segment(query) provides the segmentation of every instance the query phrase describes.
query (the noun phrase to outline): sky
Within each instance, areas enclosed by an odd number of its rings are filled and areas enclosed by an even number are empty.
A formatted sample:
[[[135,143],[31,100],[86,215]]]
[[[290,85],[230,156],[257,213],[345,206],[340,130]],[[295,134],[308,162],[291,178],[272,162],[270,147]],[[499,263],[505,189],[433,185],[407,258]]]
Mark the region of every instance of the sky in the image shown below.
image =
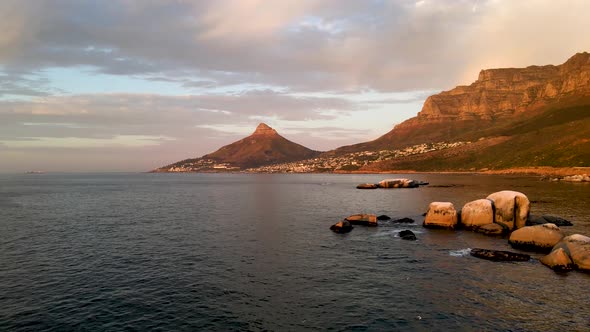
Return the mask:
[[[590,51],[590,1],[508,0],[391,1],[377,0],[215,0],[185,1],[132,0],[87,1],[1,0],[0,11],[0,172],[49,171],[56,172],[145,171],[187,158],[198,157],[250,134],[261,121],[268,124],[288,139],[320,151],[371,140],[391,130],[394,125],[418,114],[427,96],[475,81],[480,69],[563,63],[576,52]]]

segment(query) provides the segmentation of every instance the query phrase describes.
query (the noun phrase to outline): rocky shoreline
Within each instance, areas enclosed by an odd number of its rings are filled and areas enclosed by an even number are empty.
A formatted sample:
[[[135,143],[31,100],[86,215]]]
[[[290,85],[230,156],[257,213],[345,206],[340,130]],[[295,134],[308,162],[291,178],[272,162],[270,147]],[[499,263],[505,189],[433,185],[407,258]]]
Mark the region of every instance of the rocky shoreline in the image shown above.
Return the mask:
[[[509,190],[505,190],[490,194],[485,198],[477,199],[467,203],[458,211],[451,202],[431,202],[426,213],[422,226],[426,228],[473,231],[484,235],[508,238],[508,242],[513,248],[521,250],[547,254],[538,260],[542,263],[557,272],[575,270],[590,272],[590,237],[580,234],[566,235],[559,227],[573,226],[571,222],[557,216],[530,216],[530,209],[531,203],[526,195],[520,192]],[[347,233],[352,231],[355,226],[379,227],[379,221],[390,219],[386,216],[377,216],[373,214],[359,214],[350,216],[330,227],[335,233]],[[471,255],[479,258],[497,261],[525,261],[529,255],[504,251],[477,248],[471,250]],[[388,179],[380,182],[377,186],[381,188],[412,188],[413,186],[403,186],[399,184],[417,184],[417,181],[406,179]],[[399,233],[400,238],[407,240],[416,240],[415,234],[409,230],[404,230]],[[415,222],[411,219],[404,218],[402,222]],[[387,186],[382,184],[395,184],[395,186]]]

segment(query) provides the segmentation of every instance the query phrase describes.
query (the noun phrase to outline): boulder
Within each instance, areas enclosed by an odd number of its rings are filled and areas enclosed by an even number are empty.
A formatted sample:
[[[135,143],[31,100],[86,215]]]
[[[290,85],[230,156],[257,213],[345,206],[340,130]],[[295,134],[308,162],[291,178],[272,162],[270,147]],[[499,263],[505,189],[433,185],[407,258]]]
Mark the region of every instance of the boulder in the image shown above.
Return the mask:
[[[544,225],[528,226],[519,229],[512,232],[509,238],[509,243],[514,247],[526,250],[541,251],[549,251],[558,243],[563,239],[564,235],[556,225],[552,224],[542,224]]]
[[[355,225],[374,226],[378,226],[377,222],[377,218],[376,215],[372,214],[355,214],[357,215],[352,215],[344,219],[349,222],[351,223],[349,224]]]
[[[561,240],[553,249],[553,252],[561,248],[568,254],[571,259],[573,263],[574,267],[581,270],[590,272],[590,237],[578,234],[574,234],[566,237]]]
[[[423,226],[429,228],[442,228],[453,229],[456,227],[458,220],[457,213],[452,203],[448,202],[433,202],[429,204],[429,208],[424,221]]]
[[[491,236],[500,236],[506,233],[506,228],[499,224],[493,223],[492,224],[488,224],[483,226],[477,227],[475,230],[476,232]]]
[[[527,221],[527,226],[538,225],[549,223],[555,224],[559,227],[568,226],[573,226],[573,223],[560,217],[548,215],[544,215],[540,216],[530,216],[530,217]]]
[[[381,216],[377,216],[377,220],[390,220],[391,218],[389,216],[385,215],[379,215]]]
[[[412,240],[412,241],[416,240],[416,236],[415,235],[412,231],[408,230],[404,230],[402,231],[401,231],[397,234],[399,235],[401,239],[408,240]]]
[[[356,189],[376,189],[380,187],[376,184],[366,183],[362,184],[360,184],[356,186]]]
[[[398,178],[396,179],[386,179],[379,182],[379,187],[384,188],[415,188],[419,186],[418,182],[417,182],[413,180],[402,178]]]
[[[461,223],[465,228],[470,229],[475,229],[482,226],[494,223],[494,213],[492,201],[485,199],[480,199],[465,204],[461,211]]]
[[[530,260],[530,256],[526,254],[517,253],[506,251],[493,250],[477,248],[475,248],[470,251],[471,255],[475,257],[493,261],[526,261]]]
[[[331,230],[337,233],[346,233],[350,232],[353,228],[353,226],[348,221],[344,220],[345,221],[341,221],[331,226],[330,229]]]
[[[490,195],[486,198],[493,201],[495,208],[495,215],[494,222],[505,225],[510,230],[518,229],[525,226],[530,210],[530,203],[527,197],[522,193],[514,191],[500,191]]]
[[[412,223],[416,222],[414,220],[410,218],[404,217],[405,218],[398,219],[391,221],[394,223]]]
[[[567,253],[563,248],[557,248],[547,255],[539,259],[540,262],[545,265],[556,271],[568,271],[573,269],[574,265],[571,259]]]

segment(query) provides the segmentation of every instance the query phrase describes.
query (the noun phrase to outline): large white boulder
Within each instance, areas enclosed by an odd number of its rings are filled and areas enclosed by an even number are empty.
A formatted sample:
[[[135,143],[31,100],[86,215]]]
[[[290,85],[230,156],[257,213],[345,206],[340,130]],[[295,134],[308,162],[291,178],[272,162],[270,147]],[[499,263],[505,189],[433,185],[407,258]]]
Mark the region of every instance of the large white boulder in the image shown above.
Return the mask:
[[[563,239],[564,235],[560,229],[554,224],[549,223],[540,225],[523,227],[512,232],[509,238],[509,243],[514,247],[528,250],[549,251],[558,243]]]
[[[540,262],[554,270],[559,271],[567,271],[573,269],[573,263],[567,252],[562,248],[557,248],[549,254],[539,259]]]
[[[490,195],[486,198],[493,201],[495,208],[495,217],[494,222],[497,223],[502,224],[510,230],[518,229],[525,226],[530,210],[530,202],[526,195],[522,193],[514,191],[500,191]]]
[[[449,202],[433,202],[429,204],[429,208],[424,221],[423,226],[429,228],[444,228],[453,229],[457,226],[458,220],[458,216],[453,204]]]
[[[461,223],[465,228],[470,229],[475,229],[488,224],[492,224],[494,221],[494,213],[493,208],[492,201],[485,199],[480,199],[465,204],[461,211]]]
[[[564,238],[554,247],[552,252],[557,250],[561,248],[568,254],[572,261],[575,267],[581,270],[590,271],[590,237],[578,234],[574,234]]]
[[[379,182],[379,187],[384,188],[414,188],[419,187],[419,183],[416,181],[404,178],[398,178],[394,179],[386,179]]]

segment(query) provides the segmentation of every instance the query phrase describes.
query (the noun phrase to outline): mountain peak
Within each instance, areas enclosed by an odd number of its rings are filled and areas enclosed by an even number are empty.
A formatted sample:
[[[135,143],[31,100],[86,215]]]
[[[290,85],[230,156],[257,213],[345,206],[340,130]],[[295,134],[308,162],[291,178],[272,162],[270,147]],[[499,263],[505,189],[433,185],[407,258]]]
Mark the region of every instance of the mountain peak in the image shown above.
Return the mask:
[[[256,129],[253,134],[254,135],[267,135],[265,136],[272,135],[277,135],[277,131],[272,128],[264,123],[260,123],[256,128]]]

